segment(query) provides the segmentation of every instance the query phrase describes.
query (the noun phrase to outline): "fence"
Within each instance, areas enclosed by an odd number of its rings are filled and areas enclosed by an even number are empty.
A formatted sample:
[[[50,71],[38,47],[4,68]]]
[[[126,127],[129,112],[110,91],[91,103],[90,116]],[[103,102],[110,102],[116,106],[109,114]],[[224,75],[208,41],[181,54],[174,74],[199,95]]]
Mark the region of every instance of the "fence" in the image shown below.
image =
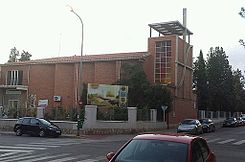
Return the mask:
[[[217,119],[221,119],[231,117],[241,117],[239,116],[243,113],[241,112],[232,112],[216,111],[211,111],[199,110],[198,113],[198,119],[206,118]]]

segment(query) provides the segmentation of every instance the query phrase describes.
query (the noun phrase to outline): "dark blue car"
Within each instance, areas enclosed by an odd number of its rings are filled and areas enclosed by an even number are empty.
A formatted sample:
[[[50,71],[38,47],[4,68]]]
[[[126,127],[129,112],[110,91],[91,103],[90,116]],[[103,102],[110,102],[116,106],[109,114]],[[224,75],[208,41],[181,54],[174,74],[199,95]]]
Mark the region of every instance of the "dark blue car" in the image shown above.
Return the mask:
[[[43,119],[32,117],[22,117],[24,118],[19,118],[14,127],[14,132],[15,132],[17,136],[21,136],[22,134],[26,134],[38,136],[42,137],[47,136],[52,136],[57,137],[61,135],[61,130],[59,127],[48,121]]]

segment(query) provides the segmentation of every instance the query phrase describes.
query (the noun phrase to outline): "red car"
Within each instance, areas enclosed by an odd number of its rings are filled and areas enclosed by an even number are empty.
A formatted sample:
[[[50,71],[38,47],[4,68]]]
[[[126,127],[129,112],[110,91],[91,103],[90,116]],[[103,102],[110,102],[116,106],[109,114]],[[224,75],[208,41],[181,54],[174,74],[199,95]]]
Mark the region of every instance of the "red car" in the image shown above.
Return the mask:
[[[201,137],[188,135],[184,134],[142,134],[136,136],[130,140],[119,149],[116,153],[111,152],[106,155],[109,162],[167,162],[216,162],[216,158],[215,156],[208,146],[206,140]]]

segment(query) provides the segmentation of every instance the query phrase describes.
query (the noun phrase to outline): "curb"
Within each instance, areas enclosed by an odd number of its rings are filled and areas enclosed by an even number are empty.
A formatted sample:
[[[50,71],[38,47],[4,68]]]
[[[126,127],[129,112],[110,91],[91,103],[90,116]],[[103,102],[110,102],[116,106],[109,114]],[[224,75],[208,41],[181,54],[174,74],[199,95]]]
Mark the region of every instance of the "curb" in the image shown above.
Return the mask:
[[[97,140],[117,140],[121,139],[120,140],[125,138],[126,139],[131,138],[139,134],[146,133],[176,133],[176,129],[164,129],[166,130],[156,131],[145,131],[136,133],[128,134],[81,134],[78,136],[75,134],[60,134],[62,135],[57,138],[69,138],[80,139]],[[2,135],[11,136],[15,136],[15,132],[7,131],[0,131],[0,136]]]
[[[98,139],[102,139],[109,136],[110,135],[82,135],[78,136],[73,134],[62,134],[62,135],[58,137],[60,138],[70,138],[85,139],[96,139],[94,140]],[[7,136],[15,136],[15,132],[5,131],[0,131],[0,136],[4,135]]]

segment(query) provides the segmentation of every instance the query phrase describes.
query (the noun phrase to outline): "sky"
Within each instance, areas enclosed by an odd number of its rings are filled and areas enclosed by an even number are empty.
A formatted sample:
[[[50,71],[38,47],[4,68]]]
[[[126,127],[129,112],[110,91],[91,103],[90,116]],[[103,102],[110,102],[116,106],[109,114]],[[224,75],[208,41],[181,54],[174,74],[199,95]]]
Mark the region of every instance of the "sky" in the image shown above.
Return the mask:
[[[81,46],[82,28],[81,23],[76,15],[70,11],[69,4],[82,19],[84,26],[83,55],[118,53],[125,52],[138,52],[147,51],[147,40],[150,35],[149,24],[179,20],[182,24],[183,20],[183,8],[187,8],[187,27],[193,34],[190,42],[193,46],[193,55],[196,59],[201,49],[205,57],[211,47],[222,47],[226,53],[233,69],[245,70],[245,49],[238,43],[239,39],[245,39],[245,18],[241,18],[238,14],[241,8],[245,6],[245,0],[177,0],[0,0],[0,63],[6,63],[9,57],[10,49],[15,47],[20,51],[25,50],[32,54],[31,59],[37,59],[66,56],[80,55]],[[152,36],[158,36],[154,32]]]

